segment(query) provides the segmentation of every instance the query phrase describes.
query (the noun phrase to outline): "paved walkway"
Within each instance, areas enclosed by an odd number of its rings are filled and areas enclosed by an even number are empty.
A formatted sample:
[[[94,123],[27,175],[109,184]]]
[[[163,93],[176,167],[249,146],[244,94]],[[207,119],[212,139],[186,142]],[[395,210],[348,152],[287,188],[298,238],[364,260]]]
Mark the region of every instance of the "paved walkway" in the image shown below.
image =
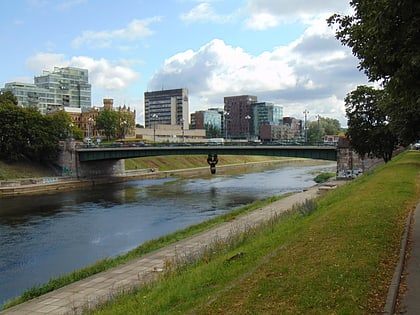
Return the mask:
[[[292,195],[277,201],[263,208],[258,209],[240,217],[232,222],[221,224],[209,230],[180,241],[119,266],[64,287],[1,312],[0,315],[17,315],[70,314],[80,314],[84,307],[92,307],[111,298],[116,294],[155,279],[164,266],[165,261],[184,255],[188,256],[193,255],[218,240],[227,238],[238,232],[268,220],[273,216],[289,209],[294,205],[316,197],[319,193],[318,187],[314,186],[306,191]]]
[[[410,254],[407,261],[405,270],[406,274],[406,282],[404,283],[407,289],[399,304],[399,309],[397,314],[417,315],[420,314],[420,202],[419,202],[413,214],[413,220],[411,224],[412,227],[410,232],[411,248]]]

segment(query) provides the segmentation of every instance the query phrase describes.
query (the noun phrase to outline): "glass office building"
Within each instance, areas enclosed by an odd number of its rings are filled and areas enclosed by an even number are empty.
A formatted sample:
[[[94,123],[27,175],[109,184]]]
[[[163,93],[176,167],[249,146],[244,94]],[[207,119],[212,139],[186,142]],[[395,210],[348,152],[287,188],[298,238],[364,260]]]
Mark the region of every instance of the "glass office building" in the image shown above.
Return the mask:
[[[43,74],[34,78],[34,84],[16,82],[6,83],[2,91],[10,91],[16,96],[19,105],[24,107],[31,106],[37,106],[41,112],[45,114],[48,110],[57,109],[61,109],[65,107],[80,108],[84,110],[91,108],[91,86],[88,81],[88,70],[84,69],[68,67],[64,68],[55,67],[53,71],[44,71]]]

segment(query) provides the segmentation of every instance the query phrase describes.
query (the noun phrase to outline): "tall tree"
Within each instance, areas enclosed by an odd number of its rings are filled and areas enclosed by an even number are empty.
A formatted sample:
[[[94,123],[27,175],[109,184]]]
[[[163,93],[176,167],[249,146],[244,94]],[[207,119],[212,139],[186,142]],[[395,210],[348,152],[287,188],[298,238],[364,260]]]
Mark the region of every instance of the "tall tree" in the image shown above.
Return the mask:
[[[102,130],[108,140],[115,137],[120,127],[119,126],[119,116],[117,112],[110,110],[104,110],[97,116],[96,121],[96,126],[98,130]]]
[[[350,4],[354,10],[354,15],[343,15],[335,14],[328,19],[329,25],[337,25],[336,36],[344,45],[349,46],[360,61],[359,68],[364,71],[370,80],[380,82],[393,100],[385,109],[391,117],[391,128],[399,137],[400,143],[405,144],[420,139],[420,87],[418,83],[420,79],[420,26],[420,0],[352,0]]]
[[[398,142],[390,127],[389,121],[389,117],[384,109],[390,103],[390,99],[385,90],[379,90],[366,86],[359,86],[356,90],[349,93],[345,99],[346,112],[348,119],[348,126],[347,135],[350,140],[352,146],[359,155],[363,156],[367,155],[382,158],[386,162],[391,160],[393,152]]]
[[[307,136],[310,142],[322,142],[325,135],[338,135],[341,129],[340,122],[336,119],[324,117],[320,117],[315,121],[310,121],[308,127]]]

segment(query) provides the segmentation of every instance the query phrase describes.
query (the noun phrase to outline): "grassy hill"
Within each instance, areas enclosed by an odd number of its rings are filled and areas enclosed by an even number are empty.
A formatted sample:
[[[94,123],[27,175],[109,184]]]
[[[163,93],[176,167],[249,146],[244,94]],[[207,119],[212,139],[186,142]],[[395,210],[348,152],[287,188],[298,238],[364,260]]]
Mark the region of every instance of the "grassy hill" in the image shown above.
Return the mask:
[[[56,176],[53,170],[47,166],[42,164],[30,161],[10,162],[0,161],[0,180],[9,180],[19,178],[28,178],[45,177]]]
[[[206,156],[162,156],[160,157],[154,157],[127,159],[125,163],[127,170],[146,169],[155,168],[164,171],[178,169],[182,169],[198,167],[207,167]],[[9,180],[19,178],[52,177],[50,176],[56,176],[52,168],[45,165],[27,160],[13,163],[2,161],[0,159],[0,180]],[[231,164],[257,162],[261,162],[278,159],[282,159],[282,158],[259,156],[219,156],[219,163],[224,165]]]
[[[236,244],[227,244],[190,266],[172,266],[158,282],[128,295],[118,297],[111,303],[103,306],[94,314],[316,314],[380,314],[383,310],[388,290],[399,255],[400,244],[407,216],[414,208],[420,197],[418,182],[420,175],[420,152],[409,151],[397,156],[394,160],[318,199],[312,212],[297,211],[265,228],[250,231]],[[238,252],[244,253],[239,259],[229,262]]]

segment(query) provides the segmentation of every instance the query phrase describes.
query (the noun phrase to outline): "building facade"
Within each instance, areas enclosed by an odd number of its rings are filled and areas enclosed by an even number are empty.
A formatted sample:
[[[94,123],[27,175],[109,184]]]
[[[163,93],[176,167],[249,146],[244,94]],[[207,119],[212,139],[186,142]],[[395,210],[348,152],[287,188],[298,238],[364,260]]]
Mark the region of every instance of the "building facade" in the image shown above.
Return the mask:
[[[211,138],[218,137],[222,137],[223,128],[222,124],[223,110],[221,112],[216,109],[210,109],[203,111],[198,111],[191,114],[191,129],[206,129],[206,136]]]
[[[33,106],[37,107],[41,113],[46,114],[49,110],[62,109],[66,107],[86,109],[91,108],[91,86],[88,81],[88,70],[84,69],[69,67],[61,68],[55,67],[53,71],[44,71],[43,74],[34,78],[34,84],[16,82],[6,83],[2,91],[10,91],[16,96],[19,105],[24,107]]]
[[[252,115],[253,127],[254,127],[251,134],[256,137],[260,137],[261,133],[261,126],[263,125],[279,126],[283,124],[283,107],[279,105],[273,103],[265,102],[259,102],[254,104],[253,105]]]
[[[73,126],[79,128],[83,131],[83,137],[86,139],[90,139],[99,141],[104,138],[103,132],[97,128],[96,121],[98,116],[105,110],[118,112],[120,121],[118,123],[117,138],[134,138],[136,130],[135,123],[136,111],[125,105],[116,107],[114,108],[113,99],[108,98],[103,100],[103,107],[92,107],[83,110],[79,108],[69,107],[65,107],[56,110],[63,110],[68,113],[71,118]],[[49,113],[53,113],[55,111],[50,111]]]
[[[248,137],[250,133],[253,129],[252,114],[252,105],[257,103],[257,97],[250,95],[243,95],[237,96],[224,97],[225,124],[226,132],[226,137],[232,139],[243,139]]]
[[[152,128],[157,124],[161,125],[180,126],[184,129],[189,129],[189,108],[188,89],[184,88],[179,89],[165,90],[158,91],[144,92],[144,99],[145,128]]]

